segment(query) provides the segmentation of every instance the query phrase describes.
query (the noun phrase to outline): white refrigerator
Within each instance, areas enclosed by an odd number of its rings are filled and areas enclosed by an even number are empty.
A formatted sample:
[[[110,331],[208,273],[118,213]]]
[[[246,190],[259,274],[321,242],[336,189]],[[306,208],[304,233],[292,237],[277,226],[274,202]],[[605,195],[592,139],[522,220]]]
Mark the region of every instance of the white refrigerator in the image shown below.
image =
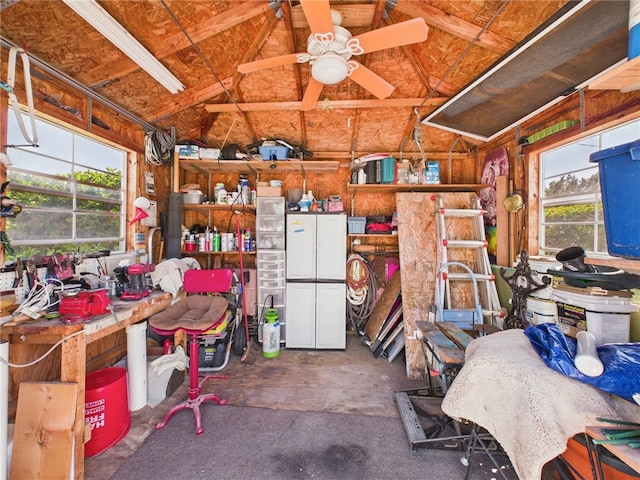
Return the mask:
[[[327,213],[288,213],[286,224],[286,273],[287,325],[286,348],[344,349],[346,345],[346,240],[347,228],[346,215]]]

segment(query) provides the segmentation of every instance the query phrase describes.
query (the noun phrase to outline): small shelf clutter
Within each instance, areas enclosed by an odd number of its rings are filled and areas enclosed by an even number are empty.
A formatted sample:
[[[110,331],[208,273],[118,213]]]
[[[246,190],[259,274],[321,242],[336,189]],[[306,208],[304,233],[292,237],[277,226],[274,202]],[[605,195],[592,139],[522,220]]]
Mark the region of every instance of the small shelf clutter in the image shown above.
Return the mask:
[[[183,210],[189,210],[203,212],[217,211],[242,210],[248,211],[255,212],[256,208],[256,205],[238,203],[236,204],[187,204],[183,205]]]
[[[491,187],[491,185],[485,184],[383,184],[350,184],[347,184],[347,191],[352,194],[359,192],[367,193],[420,192],[464,192],[471,191],[478,192],[483,189]]]
[[[331,173],[337,171],[340,165],[340,161],[319,161],[313,160],[303,161],[290,159],[283,161],[261,161],[215,160],[194,160],[180,159],[179,164],[180,168],[193,173],[208,174],[213,172],[230,173],[243,173],[255,175],[262,172],[266,173],[291,172],[299,172],[304,174],[321,173]]]

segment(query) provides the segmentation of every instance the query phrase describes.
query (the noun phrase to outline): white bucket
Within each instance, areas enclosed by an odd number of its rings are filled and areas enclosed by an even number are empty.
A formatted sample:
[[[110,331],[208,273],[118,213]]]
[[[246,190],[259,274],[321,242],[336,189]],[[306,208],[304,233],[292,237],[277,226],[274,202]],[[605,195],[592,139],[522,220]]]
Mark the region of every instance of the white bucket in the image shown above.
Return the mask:
[[[594,335],[597,345],[609,343],[628,343],[630,334],[630,314],[637,311],[638,307],[628,297],[605,295],[594,295],[577,293],[556,287],[553,291],[551,298],[555,300],[564,312],[570,312],[571,318],[577,322],[586,321],[587,331]]]
[[[554,301],[531,297],[526,298],[526,306],[525,315],[528,322],[532,325],[538,325],[544,323],[557,323],[557,307]]]

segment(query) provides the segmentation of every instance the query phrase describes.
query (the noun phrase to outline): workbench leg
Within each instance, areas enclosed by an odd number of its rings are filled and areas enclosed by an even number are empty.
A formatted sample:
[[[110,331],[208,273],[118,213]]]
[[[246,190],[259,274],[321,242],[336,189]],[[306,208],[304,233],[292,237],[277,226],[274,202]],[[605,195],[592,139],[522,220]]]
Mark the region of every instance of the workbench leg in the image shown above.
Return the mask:
[[[594,444],[592,440],[591,436],[586,433],[584,435],[586,441],[587,451],[588,456],[593,478],[595,480],[604,480],[604,475],[602,469],[602,464],[599,455],[598,449],[598,445]]]
[[[76,383],[78,387],[78,394],[76,402],[76,416],[74,430],[74,465],[75,479],[80,480],[84,479],[84,410],[86,383],[86,337],[83,331],[67,339],[62,342],[61,349],[61,382],[67,382]]]

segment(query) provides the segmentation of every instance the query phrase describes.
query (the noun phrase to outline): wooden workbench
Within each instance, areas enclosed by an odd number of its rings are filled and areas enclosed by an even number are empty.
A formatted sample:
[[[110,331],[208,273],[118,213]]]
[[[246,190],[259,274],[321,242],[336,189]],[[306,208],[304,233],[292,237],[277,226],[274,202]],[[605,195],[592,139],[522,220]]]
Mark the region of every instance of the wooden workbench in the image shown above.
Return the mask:
[[[604,478],[600,461],[600,456],[598,453],[598,448],[604,448],[613,454],[618,458],[626,465],[633,469],[636,473],[640,474],[640,449],[632,448],[625,444],[620,444],[606,443],[599,445],[594,445],[591,440],[600,440],[605,438],[603,431],[604,429],[609,430],[619,429],[623,430],[631,428],[612,425],[607,425],[606,427],[600,426],[585,426],[585,432],[589,454],[589,458],[594,480],[603,480]]]
[[[88,360],[87,351],[88,345],[98,345],[100,340],[107,339],[117,335],[125,335],[126,327],[141,321],[171,305],[173,298],[171,294],[162,292],[153,292],[149,297],[135,301],[114,301],[113,306],[119,322],[118,324],[112,314],[96,316],[84,323],[65,324],[57,320],[39,320],[34,322],[15,325],[2,325],[0,332],[1,339],[10,343],[9,350],[9,361],[14,364],[27,364],[39,358],[55,345],[54,349],[46,359],[26,368],[9,368],[9,392],[10,416],[14,413],[18,389],[21,382],[30,381],[47,381],[56,380],[78,384],[74,433],[75,442],[74,463],[75,479],[82,479],[84,475],[84,414],[85,386]],[[98,349],[94,354],[94,369],[99,368],[100,362],[95,361],[96,356],[102,360],[114,358],[107,353],[112,346]],[[123,349],[119,347],[118,352],[126,352],[126,340]]]

